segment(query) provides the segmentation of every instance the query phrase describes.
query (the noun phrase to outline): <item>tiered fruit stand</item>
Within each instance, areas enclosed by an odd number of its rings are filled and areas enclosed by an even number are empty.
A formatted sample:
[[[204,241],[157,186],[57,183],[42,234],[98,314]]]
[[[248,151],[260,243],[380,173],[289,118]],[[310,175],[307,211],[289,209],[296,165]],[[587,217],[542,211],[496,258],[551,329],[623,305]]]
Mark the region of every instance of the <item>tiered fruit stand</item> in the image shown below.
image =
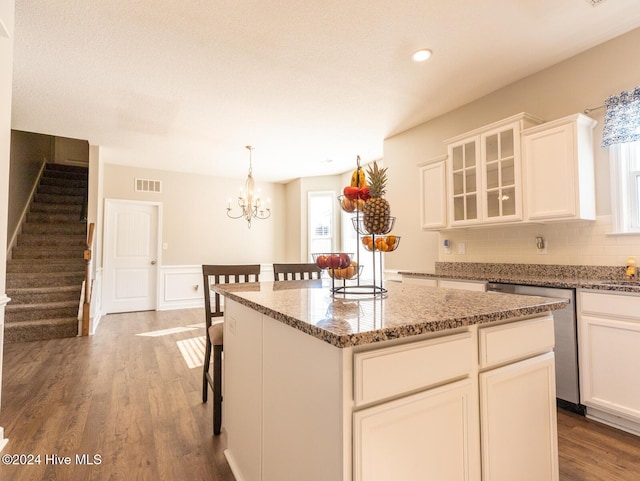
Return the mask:
[[[363,207],[366,201],[357,191],[348,195],[342,195],[338,197],[342,210],[352,215],[352,223],[357,235],[357,244],[354,263],[352,254],[346,254],[350,260],[348,267],[342,266],[338,268],[330,264],[332,259],[336,259],[345,253],[313,254],[314,260],[319,267],[327,270],[331,281],[331,291],[335,294],[346,294],[384,296],[388,292],[383,286],[382,253],[395,251],[400,243],[400,237],[391,234],[396,218],[392,216],[386,216],[385,228],[374,233],[369,230],[364,221]],[[372,284],[361,284],[363,266],[360,261],[360,253],[361,247],[372,254]],[[355,179],[362,179],[359,156],[357,169],[353,174]],[[376,253],[380,254],[380,261],[376,263]],[[339,261],[333,260],[334,265]]]

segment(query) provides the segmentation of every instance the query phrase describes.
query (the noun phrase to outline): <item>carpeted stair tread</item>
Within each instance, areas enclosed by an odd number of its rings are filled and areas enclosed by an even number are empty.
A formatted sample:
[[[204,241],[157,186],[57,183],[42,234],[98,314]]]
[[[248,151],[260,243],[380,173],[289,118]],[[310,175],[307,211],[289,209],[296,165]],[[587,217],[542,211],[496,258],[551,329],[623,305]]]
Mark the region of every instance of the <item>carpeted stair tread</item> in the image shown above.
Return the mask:
[[[67,246],[50,247],[44,246],[19,246],[13,247],[12,254],[13,259],[39,259],[50,258],[63,259],[83,256],[84,248],[80,246],[67,247]]]
[[[11,273],[27,273],[50,272],[78,272],[85,269],[86,264],[84,260],[80,258],[58,259],[45,258],[40,260],[35,261],[31,259],[13,259],[8,261],[6,272]]]
[[[86,223],[78,222],[57,223],[51,222],[31,222],[24,224],[22,232],[24,234],[28,234],[49,235],[53,234],[68,235],[79,235],[86,236]]]
[[[38,213],[65,214],[71,215],[75,214],[78,219],[82,210],[82,204],[65,204],[34,202],[30,209],[30,214]]]
[[[21,246],[41,246],[45,247],[64,246],[70,247],[77,246],[86,246],[86,238],[84,234],[74,234],[70,235],[58,234],[47,235],[45,236],[37,234],[21,234],[16,245]]]
[[[76,186],[66,185],[42,185],[38,188],[37,193],[42,194],[60,195],[67,196],[71,195],[74,196],[80,196],[84,197],[85,193],[85,188]]]
[[[28,303],[40,304],[49,302],[72,301],[78,305],[81,293],[76,284],[68,286],[57,286],[13,288],[6,290],[6,294],[11,300],[11,304],[30,304]]]
[[[39,211],[35,212],[31,212],[27,214],[27,223],[61,223],[65,224],[82,223],[79,213],[71,212],[42,212]]]
[[[61,204],[82,204],[84,200],[84,196],[80,195],[58,195],[42,193],[35,193],[35,202],[43,202]]]
[[[65,318],[37,320],[5,324],[4,339],[6,343],[20,342],[69,337],[77,337],[78,321],[76,317],[67,317]]]
[[[87,183],[87,177],[68,178],[57,176],[49,176],[45,174],[42,177],[40,181],[40,186],[59,186],[82,187],[86,187]]]
[[[27,304],[14,304],[10,302],[5,308],[5,322],[24,322],[42,319],[51,319],[67,317],[72,317],[78,313],[79,300],[70,300],[68,301],[58,301],[45,303]]]
[[[60,273],[40,273],[36,274],[26,273],[13,273],[9,276],[7,276],[6,283],[7,288],[41,287],[54,286],[69,286],[76,285],[79,292],[85,276],[85,272],[64,272]]]

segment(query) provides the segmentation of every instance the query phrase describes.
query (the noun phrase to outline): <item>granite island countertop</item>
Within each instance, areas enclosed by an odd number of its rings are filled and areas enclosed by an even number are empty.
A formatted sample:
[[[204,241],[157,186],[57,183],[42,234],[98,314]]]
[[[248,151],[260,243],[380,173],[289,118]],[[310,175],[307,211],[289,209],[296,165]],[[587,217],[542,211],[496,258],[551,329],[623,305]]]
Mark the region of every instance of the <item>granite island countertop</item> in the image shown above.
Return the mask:
[[[328,282],[315,280],[227,284],[212,285],[214,291],[228,298],[339,348],[349,347],[451,329],[538,314],[566,307],[567,301],[563,299],[485,292],[475,292],[410,285],[397,282],[388,282],[385,286],[389,292],[385,297],[332,294]]]

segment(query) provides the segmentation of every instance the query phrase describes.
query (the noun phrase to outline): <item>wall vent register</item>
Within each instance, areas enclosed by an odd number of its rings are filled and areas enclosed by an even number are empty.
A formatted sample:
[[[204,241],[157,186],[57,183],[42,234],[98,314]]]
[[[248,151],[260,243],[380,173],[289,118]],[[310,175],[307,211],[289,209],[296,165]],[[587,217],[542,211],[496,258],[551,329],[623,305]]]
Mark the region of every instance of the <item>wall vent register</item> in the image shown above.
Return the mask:
[[[135,192],[146,192],[161,193],[161,181],[157,180],[141,179],[135,179]]]

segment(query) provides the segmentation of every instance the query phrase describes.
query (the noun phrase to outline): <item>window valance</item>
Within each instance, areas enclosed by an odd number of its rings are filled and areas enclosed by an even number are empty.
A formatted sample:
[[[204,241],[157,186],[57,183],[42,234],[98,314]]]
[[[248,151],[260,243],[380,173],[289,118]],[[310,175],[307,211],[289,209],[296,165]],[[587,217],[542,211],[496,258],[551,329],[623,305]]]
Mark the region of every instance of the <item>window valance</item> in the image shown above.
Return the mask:
[[[610,145],[624,143],[632,142],[640,140],[640,85],[634,89],[629,91],[625,91],[617,95],[613,95],[605,100],[606,113],[603,130],[602,148]]]

